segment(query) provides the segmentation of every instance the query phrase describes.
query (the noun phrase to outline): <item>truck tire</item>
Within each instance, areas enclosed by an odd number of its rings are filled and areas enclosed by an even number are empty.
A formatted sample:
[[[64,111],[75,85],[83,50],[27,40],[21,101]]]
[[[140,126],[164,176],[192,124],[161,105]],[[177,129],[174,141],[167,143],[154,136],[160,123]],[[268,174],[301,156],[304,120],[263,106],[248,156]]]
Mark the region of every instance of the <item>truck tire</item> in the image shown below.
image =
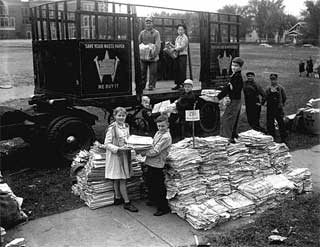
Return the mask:
[[[210,102],[204,102],[200,107],[200,121],[199,123],[201,130],[207,133],[209,133],[214,132],[218,130],[220,126],[220,112],[218,104]]]
[[[61,115],[63,116],[59,116],[53,119],[48,125],[47,129],[48,133],[49,133],[52,128],[56,125],[56,123],[65,118],[70,117],[66,115]]]
[[[79,118],[73,117],[65,117],[56,122],[48,131],[48,141],[51,146],[56,154],[60,157],[66,160],[72,160],[79,151],[83,149],[89,149],[95,138],[94,130],[86,123]]]

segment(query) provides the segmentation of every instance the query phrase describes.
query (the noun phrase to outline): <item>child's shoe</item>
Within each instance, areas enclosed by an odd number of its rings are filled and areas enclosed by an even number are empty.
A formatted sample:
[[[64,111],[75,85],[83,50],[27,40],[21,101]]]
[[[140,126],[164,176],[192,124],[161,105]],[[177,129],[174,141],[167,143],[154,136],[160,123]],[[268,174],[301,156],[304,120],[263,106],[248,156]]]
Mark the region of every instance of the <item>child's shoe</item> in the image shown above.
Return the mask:
[[[170,209],[165,209],[167,210],[156,210],[158,211],[153,214],[155,216],[160,216],[170,213]]]
[[[124,203],[124,202],[123,198],[115,198],[114,201],[114,205],[120,205]]]
[[[138,212],[138,209],[132,204],[130,203],[132,202],[129,202],[124,204],[124,209],[125,209],[131,212]]]

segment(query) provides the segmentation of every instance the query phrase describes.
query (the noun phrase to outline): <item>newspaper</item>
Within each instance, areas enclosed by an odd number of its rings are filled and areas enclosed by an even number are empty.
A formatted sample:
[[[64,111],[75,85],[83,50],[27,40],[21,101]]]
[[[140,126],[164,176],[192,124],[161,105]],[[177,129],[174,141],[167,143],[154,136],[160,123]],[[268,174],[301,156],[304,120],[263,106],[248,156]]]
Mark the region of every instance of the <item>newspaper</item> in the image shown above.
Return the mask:
[[[164,112],[165,110],[169,108],[171,104],[170,101],[171,100],[167,100],[163,101],[159,103],[155,104],[152,110],[152,113]]]

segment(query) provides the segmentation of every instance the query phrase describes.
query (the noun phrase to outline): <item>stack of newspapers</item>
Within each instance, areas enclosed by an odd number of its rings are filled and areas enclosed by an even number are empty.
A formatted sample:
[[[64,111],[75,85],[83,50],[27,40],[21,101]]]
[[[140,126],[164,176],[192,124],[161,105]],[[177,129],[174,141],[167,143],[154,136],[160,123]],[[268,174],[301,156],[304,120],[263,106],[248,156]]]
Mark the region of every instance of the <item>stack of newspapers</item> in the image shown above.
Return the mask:
[[[77,183],[72,186],[72,190],[74,194],[79,195],[80,197],[90,209],[94,209],[102,207],[113,204],[114,200],[114,196],[113,181],[105,178],[106,152],[105,148],[100,143],[95,143],[87,153],[87,157],[82,157],[82,161],[86,161],[84,168],[77,173]],[[127,180],[127,185],[129,197],[133,200],[142,198],[144,196],[141,163],[136,159],[136,155],[134,151],[132,151],[132,169],[133,173],[130,179]],[[78,162],[79,158],[73,162]],[[83,151],[80,152],[84,153]]]
[[[173,144],[167,159],[166,178],[165,182],[167,189],[167,198],[172,211],[187,221],[196,229],[209,229],[222,222],[263,212],[267,209],[275,207],[286,198],[290,198],[296,193],[308,192],[312,191],[312,182],[310,170],[306,168],[298,168],[294,169],[291,165],[291,156],[286,145],[275,143],[272,137],[253,130],[250,130],[239,134],[238,142],[234,144],[229,144],[227,139],[219,136],[200,138],[196,137],[194,149],[192,138],[186,138],[177,143]]]

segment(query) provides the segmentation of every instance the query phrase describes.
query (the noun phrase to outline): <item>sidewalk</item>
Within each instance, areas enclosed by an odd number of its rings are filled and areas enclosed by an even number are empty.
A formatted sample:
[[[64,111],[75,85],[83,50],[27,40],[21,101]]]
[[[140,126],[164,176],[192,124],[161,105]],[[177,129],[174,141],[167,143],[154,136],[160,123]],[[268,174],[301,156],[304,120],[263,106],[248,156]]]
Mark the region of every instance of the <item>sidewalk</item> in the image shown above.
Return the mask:
[[[248,223],[253,221],[253,218],[245,218],[225,224],[209,231],[196,231],[185,221],[174,214],[169,214],[159,217],[152,216],[156,209],[146,206],[143,201],[134,203],[139,209],[139,213],[131,213],[123,209],[122,206],[111,206],[95,210],[91,210],[87,207],[82,208],[38,219],[19,226],[14,229],[14,237],[22,237],[26,239],[27,246],[38,247],[55,247],[59,246],[68,247],[106,247],[142,247],[147,246],[151,247],[186,246],[195,246],[194,234],[201,240],[205,238],[204,235],[209,233],[216,234],[240,227]]]
[[[305,168],[309,168],[312,174],[313,183],[314,189],[314,191],[320,192],[320,144],[315,146],[310,149],[304,149],[298,150],[291,152],[292,157],[293,161],[293,165],[294,167]]]
[[[153,216],[155,209],[147,206],[142,202],[135,203],[139,209],[139,213],[131,213],[123,209],[122,206],[112,206],[94,210],[85,207],[31,221],[23,225],[17,226],[14,230],[14,237],[24,237],[27,242],[27,246],[38,247],[54,247],[58,246],[71,247],[75,246],[80,247],[98,247],[102,246],[119,247],[137,247],[148,246],[152,247],[181,246],[195,246],[194,234],[200,239],[205,239],[205,234],[217,234],[241,227],[245,224],[254,221],[254,217],[244,218],[224,224],[208,231],[196,231],[185,221],[174,214],[170,214],[160,217]],[[320,145],[307,150],[298,150],[291,153],[292,154],[295,167],[309,167],[312,173],[315,191],[320,191],[320,169],[319,165],[320,157]]]

